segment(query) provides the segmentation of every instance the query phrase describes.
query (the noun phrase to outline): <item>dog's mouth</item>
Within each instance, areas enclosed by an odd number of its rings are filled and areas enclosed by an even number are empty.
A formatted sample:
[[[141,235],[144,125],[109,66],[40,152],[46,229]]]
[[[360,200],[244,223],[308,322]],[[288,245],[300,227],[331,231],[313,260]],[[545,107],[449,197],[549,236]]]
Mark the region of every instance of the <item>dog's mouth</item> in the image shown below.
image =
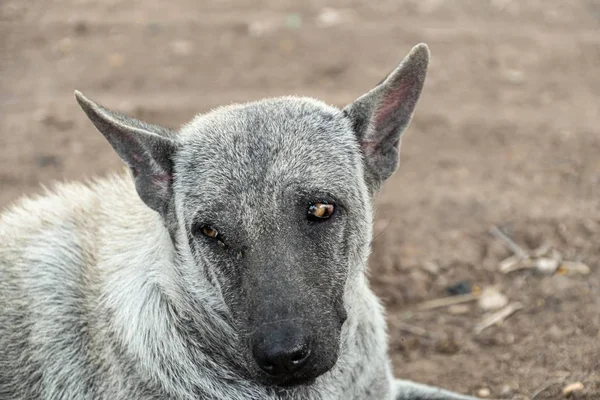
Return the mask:
[[[317,379],[332,369],[335,364],[334,362],[329,366],[321,365],[319,368],[301,372],[297,374],[282,376],[278,377],[274,376],[263,375],[257,379],[263,385],[272,388],[276,390],[279,389],[283,391],[290,390],[298,388],[312,386],[317,380]]]
[[[281,382],[275,385],[277,386],[284,389],[288,389],[297,387],[302,386],[308,386],[312,384],[316,381],[316,378],[312,377],[309,377],[305,378],[300,378],[292,379]]]

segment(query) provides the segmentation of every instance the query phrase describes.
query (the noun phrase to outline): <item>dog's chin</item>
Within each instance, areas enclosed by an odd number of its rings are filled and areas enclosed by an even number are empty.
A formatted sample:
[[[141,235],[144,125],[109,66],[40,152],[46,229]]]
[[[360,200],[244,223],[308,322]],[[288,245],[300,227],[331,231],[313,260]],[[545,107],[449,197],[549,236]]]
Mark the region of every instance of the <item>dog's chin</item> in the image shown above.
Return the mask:
[[[307,377],[305,378],[298,378],[281,381],[277,383],[271,383],[271,385],[284,389],[291,389],[300,387],[304,387],[312,385],[316,381],[317,377]]]
[[[335,362],[330,365],[323,366],[316,371],[314,370],[309,373],[299,374],[295,376],[285,377],[281,377],[281,378],[262,375],[255,377],[255,381],[264,386],[279,388],[286,390],[297,388],[305,387],[313,385],[318,378],[332,369],[335,364]]]

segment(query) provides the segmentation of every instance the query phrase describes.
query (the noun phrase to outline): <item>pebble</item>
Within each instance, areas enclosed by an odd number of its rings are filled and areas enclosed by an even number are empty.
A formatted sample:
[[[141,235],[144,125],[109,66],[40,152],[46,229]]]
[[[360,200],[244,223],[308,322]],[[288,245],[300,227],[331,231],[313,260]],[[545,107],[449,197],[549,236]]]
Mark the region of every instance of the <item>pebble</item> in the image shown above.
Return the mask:
[[[473,287],[471,283],[467,281],[459,281],[447,287],[447,292],[452,296],[463,295],[467,294],[472,293]]]
[[[317,25],[324,27],[334,26],[350,22],[354,19],[355,15],[354,11],[350,9],[338,9],[326,7],[321,10],[316,19]]]
[[[285,24],[287,28],[292,29],[297,29],[301,27],[302,25],[302,19],[300,15],[298,14],[289,14],[286,19]]]
[[[448,338],[446,339],[440,340],[435,343],[435,348],[438,353],[452,355],[450,354],[455,354],[460,351],[460,345],[452,338]]]
[[[88,25],[83,21],[78,21],[73,27],[74,33],[81,36],[86,34],[87,32],[88,34]]]
[[[66,55],[70,54],[73,50],[73,39],[70,37],[65,37],[58,41],[58,42],[56,46],[57,50],[64,55]]]
[[[570,396],[576,393],[582,392],[584,390],[584,386],[582,382],[575,382],[564,387],[562,392],[564,396]]]
[[[508,298],[497,289],[493,288],[485,288],[482,292],[478,302],[479,307],[485,311],[491,311],[500,309],[508,304],[509,301]]]
[[[60,160],[57,156],[49,154],[50,155],[40,155],[36,157],[36,162],[37,166],[41,168],[50,167],[55,167],[60,165],[61,164]]]
[[[154,35],[155,35],[161,32],[162,28],[160,24],[156,22],[150,22],[146,25],[146,29],[149,34]]]
[[[44,122],[51,114],[49,110],[42,108],[38,109],[33,112],[33,119],[38,122]]]
[[[125,58],[122,54],[118,53],[112,53],[108,58],[108,62],[111,67],[115,68],[123,66],[125,62]]]
[[[510,385],[506,384],[504,386],[503,384],[501,391],[501,395],[504,397],[513,395],[515,393],[515,389]]]
[[[279,27],[271,21],[253,21],[248,24],[248,35],[255,37],[260,37],[273,32]]]
[[[192,42],[187,40],[176,40],[170,43],[170,47],[172,51],[175,55],[182,56],[186,56],[192,53],[194,47]]]
[[[287,38],[285,38],[279,41],[279,47],[282,52],[286,53],[290,53],[293,51],[295,46],[293,41]]]
[[[340,23],[342,19],[340,13],[336,10],[332,8],[324,8],[317,17],[317,23],[322,26],[329,26],[336,25]]]
[[[477,391],[477,395],[482,398],[486,398],[490,396],[491,394],[491,393],[490,389],[486,388],[482,388]]]
[[[552,337],[554,339],[560,339],[563,335],[563,331],[556,325],[552,325],[547,331],[551,338]]]
[[[560,264],[560,260],[553,258],[540,258],[535,261],[535,266],[538,271],[544,274],[554,274],[558,268]]]
[[[507,81],[511,83],[519,85],[524,83],[526,79],[525,80],[525,75],[522,71],[518,70],[509,69],[509,70],[504,71],[504,76]]]
[[[433,261],[426,261],[423,265],[423,269],[429,273],[433,275],[438,275],[440,272],[440,265]]]

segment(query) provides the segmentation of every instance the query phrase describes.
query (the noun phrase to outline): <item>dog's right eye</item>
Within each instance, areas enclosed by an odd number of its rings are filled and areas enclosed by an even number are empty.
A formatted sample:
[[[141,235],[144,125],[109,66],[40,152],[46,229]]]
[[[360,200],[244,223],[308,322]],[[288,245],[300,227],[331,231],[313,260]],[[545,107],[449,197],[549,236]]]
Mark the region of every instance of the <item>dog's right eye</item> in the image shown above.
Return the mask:
[[[335,210],[335,206],[333,204],[325,203],[311,203],[308,208],[307,219],[312,222],[321,222],[326,220],[330,218],[333,214]]]
[[[225,239],[223,235],[213,226],[209,224],[196,223],[191,229],[192,236],[199,237],[205,237],[213,241],[214,241],[222,247],[227,247],[225,243]]]
[[[200,231],[203,235],[213,239],[217,239],[219,235],[218,231],[213,227],[211,226],[205,225],[201,227],[200,226]]]
[[[196,236],[201,236],[201,235],[211,239],[216,239],[214,240],[222,241],[222,238],[218,230],[214,227],[210,225],[206,224],[201,224],[203,225],[197,224],[192,230],[193,235]]]

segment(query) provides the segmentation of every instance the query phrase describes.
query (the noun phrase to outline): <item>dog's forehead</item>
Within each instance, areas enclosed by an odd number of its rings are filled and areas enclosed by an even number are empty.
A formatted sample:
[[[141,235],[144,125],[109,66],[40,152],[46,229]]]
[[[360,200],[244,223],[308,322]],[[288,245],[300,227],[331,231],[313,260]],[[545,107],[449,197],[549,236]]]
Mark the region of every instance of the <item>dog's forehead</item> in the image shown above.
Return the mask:
[[[344,190],[359,174],[360,166],[360,152],[349,121],[340,110],[313,99],[286,97],[221,108],[198,117],[180,131],[180,135],[183,145],[176,160],[178,179],[184,182],[185,192],[194,192],[200,187],[215,192],[227,192],[230,196],[242,192],[261,191],[291,184],[308,188],[319,188],[326,191]]]

